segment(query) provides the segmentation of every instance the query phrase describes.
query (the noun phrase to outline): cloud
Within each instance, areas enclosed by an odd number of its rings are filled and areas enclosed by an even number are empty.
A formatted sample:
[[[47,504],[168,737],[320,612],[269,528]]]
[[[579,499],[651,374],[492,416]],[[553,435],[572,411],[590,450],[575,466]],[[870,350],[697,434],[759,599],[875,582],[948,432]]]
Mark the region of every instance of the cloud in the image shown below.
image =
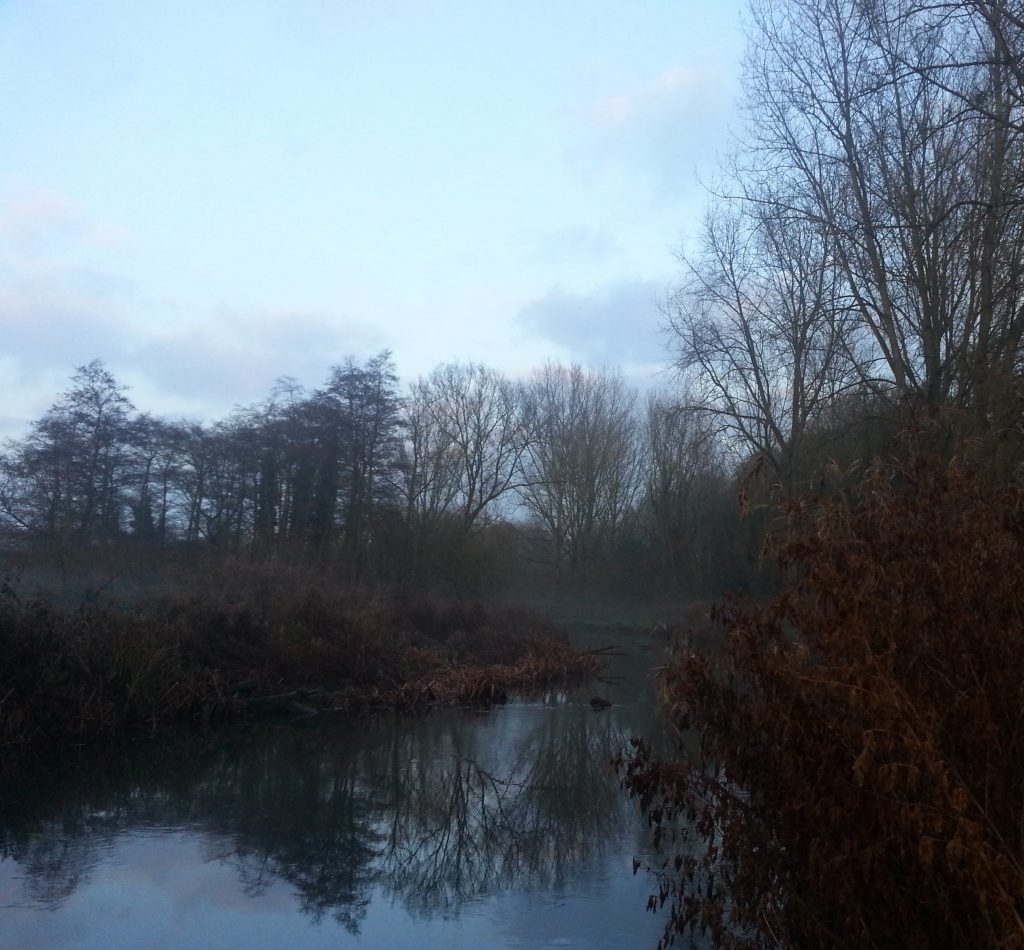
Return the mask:
[[[549,267],[582,267],[605,264],[622,254],[618,242],[605,232],[577,226],[559,229],[539,230],[523,234],[527,247],[526,260],[533,264],[542,263]]]
[[[116,282],[90,271],[54,268],[41,271],[17,281],[0,282],[0,332],[5,354],[16,358],[25,372],[33,372],[53,366],[86,362],[93,356],[119,349],[126,327],[123,311],[124,298],[131,293]]]
[[[733,101],[737,92],[736,79],[723,64],[700,63],[693,65],[673,65],[646,82],[612,94],[590,104],[586,113],[586,147],[591,150],[590,162],[598,164],[645,169],[659,194],[678,193],[682,184],[692,180],[695,171],[709,170],[727,143],[728,124],[734,113]]]
[[[0,199],[0,236],[5,248],[5,258],[26,261],[52,258],[74,248],[107,248],[116,249],[127,245],[132,237],[129,229],[115,222],[92,220],[79,205],[57,192],[32,187],[21,186],[8,188]]]
[[[590,294],[570,294],[556,290],[524,306],[517,316],[517,323],[524,332],[540,336],[563,347],[582,361],[598,365],[623,366],[626,371],[646,368],[653,372],[666,362],[666,354],[660,334],[661,316],[658,303],[665,293],[664,285],[655,281],[629,280],[614,284]]]
[[[28,392],[62,374],[65,379],[72,369],[94,357],[117,355],[130,329],[129,317],[137,293],[133,283],[117,275],[104,258],[128,237],[126,231],[115,224],[91,220],[78,205],[53,191],[12,185],[0,193],[0,328],[5,376],[19,384],[15,402],[26,402]]]
[[[81,225],[81,216],[77,209],[67,200],[52,192],[33,191],[11,194],[3,204],[3,214],[0,218],[0,234],[7,241],[23,247],[48,243],[56,236],[72,235]]]
[[[282,308],[253,310],[186,305],[173,287],[160,299],[148,298],[135,283],[120,276],[126,262],[119,252],[131,236],[116,224],[94,220],[72,201],[45,190],[20,188],[0,193],[0,376],[8,395],[0,419],[0,435],[17,434],[52,403],[76,367],[96,357],[104,360],[117,378],[131,386],[131,397],[139,408],[162,414],[183,414],[204,419],[219,418],[235,404],[248,404],[265,398],[278,377],[289,374],[310,387],[324,382],[330,367],[352,354],[359,360],[386,347],[389,341],[378,331],[345,316],[328,312]]]
[[[668,68],[653,79],[626,92],[615,93],[593,104],[591,116],[596,125],[611,129],[620,128],[677,111],[681,106],[692,108],[698,97],[706,98],[709,90],[714,94],[722,85],[726,74],[717,68],[705,65],[695,66],[674,65]]]
[[[329,369],[351,355],[361,360],[386,347],[388,342],[379,331],[351,319],[329,313],[292,310],[241,311],[222,309],[209,321],[165,329],[132,346],[131,364],[140,377],[134,386],[159,392],[161,404],[173,404],[180,412],[205,414],[202,407],[218,407],[221,412],[235,404],[248,404],[267,397],[276,379],[287,374],[308,386],[317,386],[326,379]]]
[[[0,422],[0,436],[21,435],[30,420],[38,418],[65,388],[75,368],[98,356],[114,366],[119,362],[132,327],[127,315],[135,293],[129,284],[114,277],[87,269],[50,264],[12,270],[0,263],[0,388],[6,395]]]

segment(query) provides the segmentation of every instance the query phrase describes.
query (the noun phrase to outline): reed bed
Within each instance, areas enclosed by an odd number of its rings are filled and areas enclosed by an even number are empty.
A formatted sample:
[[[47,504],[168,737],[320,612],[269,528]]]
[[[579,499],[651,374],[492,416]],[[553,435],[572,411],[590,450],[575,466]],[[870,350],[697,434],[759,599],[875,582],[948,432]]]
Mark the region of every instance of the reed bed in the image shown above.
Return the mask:
[[[434,703],[500,703],[512,692],[587,677],[595,671],[596,657],[573,650],[560,627],[520,609],[425,600],[402,605],[379,603],[322,588],[278,589],[250,600],[202,595],[156,597],[130,608],[92,604],[68,612],[41,601],[23,600],[8,586],[0,594],[0,749],[45,742],[78,742],[112,738],[136,728],[175,722],[207,723],[239,717],[381,707],[416,708]]]

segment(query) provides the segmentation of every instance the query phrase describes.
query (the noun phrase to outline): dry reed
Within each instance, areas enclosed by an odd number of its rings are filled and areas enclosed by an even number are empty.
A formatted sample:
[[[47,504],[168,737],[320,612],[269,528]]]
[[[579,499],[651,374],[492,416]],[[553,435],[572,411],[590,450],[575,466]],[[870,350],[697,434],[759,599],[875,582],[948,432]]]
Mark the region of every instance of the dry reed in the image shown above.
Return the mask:
[[[203,722],[264,712],[292,712],[387,705],[405,708],[440,702],[496,702],[513,690],[593,673],[594,659],[572,649],[558,627],[517,609],[423,600],[405,606],[376,604],[325,589],[278,590],[253,600],[178,596],[138,605],[130,610],[93,604],[68,612],[38,601],[25,602],[8,586],[0,594],[0,748],[40,741],[79,741],[116,736],[131,728],[174,721]]]

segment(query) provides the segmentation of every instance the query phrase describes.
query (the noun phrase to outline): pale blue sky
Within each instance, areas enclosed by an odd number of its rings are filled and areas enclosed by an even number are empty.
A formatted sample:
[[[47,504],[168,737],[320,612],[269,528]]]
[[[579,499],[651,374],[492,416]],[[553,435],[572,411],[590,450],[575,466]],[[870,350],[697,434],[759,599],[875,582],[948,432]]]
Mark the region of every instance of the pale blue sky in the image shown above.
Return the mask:
[[[475,360],[521,375],[550,358],[620,366],[635,380],[649,378],[666,364],[655,302],[678,273],[673,251],[697,231],[705,199],[697,175],[712,176],[734,118],[741,50],[739,3],[660,2],[317,0],[0,0],[0,372],[0,432],[18,432],[50,403],[76,365],[98,356],[127,384],[140,409],[210,418],[264,397],[281,374],[315,387],[348,353],[362,358],[389,346],[403,377],[411,380],[443,360]]]

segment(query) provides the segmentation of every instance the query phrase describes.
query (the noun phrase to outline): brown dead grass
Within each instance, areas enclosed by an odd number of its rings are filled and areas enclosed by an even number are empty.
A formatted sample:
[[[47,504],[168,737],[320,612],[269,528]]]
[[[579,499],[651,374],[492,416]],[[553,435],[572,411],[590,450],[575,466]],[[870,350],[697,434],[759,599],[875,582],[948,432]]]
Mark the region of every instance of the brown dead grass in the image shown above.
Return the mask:
[[[80,741],[117,736],[130,728],[176,721],[204,722],[268,711],[367,708],[381,706],[408,708],[434,703],[502,701],[513,691],[591,675],[595,668],[595,658],[571,649],[563,631],[541,618],[516,609],[487,609],[480,605],[425,600],[402,606],[376,603],[324,588],[292,589],[263,585],[257,597],[172,595],[127,609],[90,605],[68,613],[42,602],[24,602],[9,588],[0,597],[0,748],[46,741]]]

